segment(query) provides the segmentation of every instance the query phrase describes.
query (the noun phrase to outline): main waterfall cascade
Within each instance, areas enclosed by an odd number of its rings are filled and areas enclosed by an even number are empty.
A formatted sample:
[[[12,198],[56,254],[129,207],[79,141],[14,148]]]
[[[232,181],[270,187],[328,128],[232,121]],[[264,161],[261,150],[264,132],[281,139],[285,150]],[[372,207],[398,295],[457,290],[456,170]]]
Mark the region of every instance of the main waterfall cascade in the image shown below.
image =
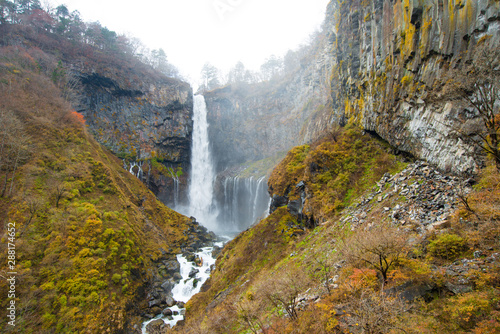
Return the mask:
[[[215,174],[209,145],[208,132],[207,111],[203,95],[194,95],[194,117],[191,160],[191,175],[189,187],[189,203],[188,214],[196,218],[202,225],[215,232],[219,232],[219,227],[216,220],[218,213],[217,207],[214,201],[214,186]]]
[[[229,176],[224,178],[222,187],[218,185],[217,197],[214,190],[216,179],[209,143],[207,113],[204,97],[200,95],[194,95],[194,117],[191,159],[191,170],[188,196],[189,204],[186,208],[179,205],[176,194],[178,190],[178,179],[172,170],[172,177],[174,181],[174,202],[176,210],[186,215],[195,217],[205,227],[221,236],[233,235],[247,228],[259,218],[264,215],[269,205],[269,196],[266,191],[267,187],[266,177],[254,178],[255,177],[244,178]],[[182,279],[172,288],[172,297],[177,302],[186,302],[200,290],[201,286],[210,276],[211,267],[216,263],[211,253],[212,247],[205,247],[195,254],[201,261],[201,266],[197,267],[195,263],[189,261],[181,254],[177,255],[177,259],[180,265],[180,272]],[[184,309],[179,308],[178,304],[164,311],[153,319],[144,322],[142,326],[142,333],[147,334],[148,323],[160,319],[171,327],[175,326],[178,321],[183,319]],[[137,176],[142,172],[141,166],[134,163],[130,168],[130,172]],[[136,174],[134,167],[139,168]],[[215,246],[223,246],[222,242]],[[171,316],[164,316],[167,312]]]
[[[189,206],[185,209],[179,208],[180,212],[196,218],[202,225],[220,235],[233,235],[247,228],[263,215],[268,208],[269,198],[267,191],[266,177],[254,178],[255,177],[243,178],[233,176],[224,178],[217,188],[217,195],[214,189],[216,180],[213,160],[211,155],[208,132],[207,111],[203,95],[194,95],[194,117],[191,162],[191,175],[189,187]]]

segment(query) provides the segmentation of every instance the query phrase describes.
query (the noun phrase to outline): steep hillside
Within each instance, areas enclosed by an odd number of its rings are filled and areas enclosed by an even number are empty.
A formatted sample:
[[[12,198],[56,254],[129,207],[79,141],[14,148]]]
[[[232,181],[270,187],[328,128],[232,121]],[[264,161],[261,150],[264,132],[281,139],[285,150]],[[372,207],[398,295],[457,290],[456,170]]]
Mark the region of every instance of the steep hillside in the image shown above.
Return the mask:
[[[148,300],[164,299],[172,285],[175,267],[170,264],[181,250],[191,251],[210,238],[195,222],[167,208],[157,200],[141,181],[123,168],[123,162],[108,150],[99,145],[87,131],[83,117],[74,111],[62,97],[64,93],[46,73],[53,73],[58,66],[58,60],[38,49],[9,46],[0,48],[0,93],[1,185],[0,214],[2,221],[0,228],[1,277],[0,284],[2,310],[15,304],[15,312],[9,311],[14,318],[3,316],[0,320],[1,332],[24,333],[113,333],[128,332],[142,320],[138,316],[145,313],[154,313]]]
[[[498,223],[499,175],[495,168],[485,170],[476,186],[471,187],[473,181],[442,173],[422,161],[402,161],[386,151],[390,148],[349,125],[347,129],[313,144],[292,149],[274,171],[269,183],[273,193],[288,195],[280,198],[274,197],[274,213],[227,244],[218,258],[212,277],[187,305],[187,322],[171,331],[177,333],[475,333],[494,333],[500,331],[499,246],[497,241],[500,231]],[[305,203],[302,211],[297,203]]]
[[[9,46],[22,46],[40,55],[40,64],[78,112],[85,116],[88,128],[98,142],[108,148],[118,156],[125,159],[129,168],[140,161],[143,173],[138,175],[163,202],[174,205],[174,182],[180,181],[179,196],[185,197],[190,160],[192,129],[192,88],[186,83],[178,79],[167,77],[158,66],[154,67],[143,62],[134,52],[132,42],[103,27],[92,24],[87,25],[75,19],[72,23],[81,25],[82,33],[74,36],[53,28],[58,25],[53,18],[47,26],[41,27],[25,24],[4,24],[0,26],[0,45]]]

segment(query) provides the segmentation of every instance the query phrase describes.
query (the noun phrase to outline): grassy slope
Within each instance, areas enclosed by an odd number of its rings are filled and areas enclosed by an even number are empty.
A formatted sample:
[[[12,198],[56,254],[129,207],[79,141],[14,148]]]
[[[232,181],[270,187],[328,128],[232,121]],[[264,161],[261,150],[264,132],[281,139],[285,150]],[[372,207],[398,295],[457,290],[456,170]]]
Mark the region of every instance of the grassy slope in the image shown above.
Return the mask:
[[[56,333],[83,332],[92,333],[119,332],[126,327],[137,303],[136,297],[144,293],[144,287],[154,273],[150,269],[160,257],[179,252],[181,244],[187,241],[188,236],[183,233],[189,226],[189,219],[163,206],[141,182],[123,169],[121,161],[99,145],[88,135],[81,120],[61,97],[61,91],[40,71],[39,60],[24,49],[10,47],[1,49],[0,68],[0,108],[3,113],[19,120],[25,129],[17,135],[29,138],[29,157],[16,173],[13,192],[0,200],[0,214],[2,218],[0,251],[1,275],[5,275],[7,264],[7,223],[16,223],[16,296],[17,314],[15,332],[32,333]],[[6,280],[0,281],[1,306],[4,310],[8,302]],[[14,329],[6,325],[7,317],[0,317],[0,328],[7,332]],[[63,189],[61,198],[57,202],[57,189]],[[3,181],[6,170],[1,170],[0,177]],[[35,50],[37,54],[44,54],[39,50]]]
[[[450,220],[451,226],[440,233],[428,233],[420,235],[407,228],[404,233],[392,224],[385,224],[387,217],[375,209],[368,219],[377,227],[367,230],[342,223],[344,215],[351,213],[349,206],[374,185],[384,173],[400,171],[405,166],[384,150],[384,146],[352,127],[343,132],[312,145],[294,148],[277,167],[269,181],[275,193],[282,195],[286,188],[302,180],[306,181],[309,189],[306,211],[325,222],[313,230],[302,231],[301,224],[282,207],[257,225],[241,234],[226,246],[218,259],[214,273],[205,288],[188,303],[187,323],[173,331],[185,333],[439,333],[492,333],[500,331],[498,262],[487,263],[485,257],[499,251],[498,205],[500,201],[500,179],[496,170],[485,170],[473,192],[466,197],[474,213],[461,206]],[[482,252],[481,258],[475,260],[483,269],[467,269],[466,276],[472,289],[456,294],[450,293],[449,284],[457,284],[456,278],[446,272],[453,263],[460,269],[463,262],[455,260],[474,258],[473,251]],[[375,267],[360,259],[370,260],[364,248],[377,249],[377,247],[389,248],[387,260],[395,260],[388,270],[388,281],[382,287],[380,276]],[[432,287],[423,299],[407,304],[392,295],[380,294],[381,289],[388,291],[405,283],[417,287]],[[290,316],[284,306],[293,304],[297,315]],[[285,299],[284,305],[276,302],[279,298]],[[321,168],[311,168],[313,161]],[[291,191],[290,198],[298,196]]]

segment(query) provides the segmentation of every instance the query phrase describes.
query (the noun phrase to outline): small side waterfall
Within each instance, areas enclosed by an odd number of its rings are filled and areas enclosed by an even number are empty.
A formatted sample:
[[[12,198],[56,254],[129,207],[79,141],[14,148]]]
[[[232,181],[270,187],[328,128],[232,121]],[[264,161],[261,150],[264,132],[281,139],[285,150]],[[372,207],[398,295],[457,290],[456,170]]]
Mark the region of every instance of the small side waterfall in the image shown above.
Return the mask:
[[[143,163],[143,161],[136,162],[136,161],[130,163],[130,165],[127,164],[124,159],[124,168],[126,169],[133,175],[140,179],[142,179],[143,175],[144,174],[142,169]]]
[[[219,213],[218,219],[226,224],[226,229],[231,232],[238,232],[247,228],[263,216],[267,212],[269,201],[269,196],[267,192],[267,183],[265,177],[255,178],[256,177],[242,178],[235,176],[229,176],[220,181],[222,189],[220,190],[221,196],[218,197],[219,206],[224,209]]]
[[[173,208],[176,209],[179,207],[179,195],[180,183],[179,178],[173,168],[170,167],[169,170],[171,177],[173,181]]]

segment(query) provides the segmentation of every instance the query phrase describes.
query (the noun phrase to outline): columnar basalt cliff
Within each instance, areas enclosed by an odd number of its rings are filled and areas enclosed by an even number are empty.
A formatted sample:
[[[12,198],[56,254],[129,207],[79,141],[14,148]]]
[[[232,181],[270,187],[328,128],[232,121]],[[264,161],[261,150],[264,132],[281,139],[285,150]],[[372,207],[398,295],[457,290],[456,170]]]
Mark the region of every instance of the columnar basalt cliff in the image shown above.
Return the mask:
[[[79,72],[78,75],[84,88],[84,93],[81,99],[78,111],[84,114],[90,127],[100,142],[119,155],[126,155],[139,159],[160,158],[166,162],[179,165],[189,163],[192,126],[192,89],[188,84],[175,79],[165,78],[155,81],[144,78],[126,86],[117,80],[103,74]]]
[[[481,0],[477,1],[449,0],[439,1],[411,0],[377,0],[372,1],[344,1],[340,3],[332,2],[327,17],[333,24],[334,47],[331,51],[336,63],[332,77],[332,96],[336,104],[336,112],[357,119],[365,129],[374,131],[398,149],[427,160],[442,169],[460,172],[475,170],[477,162],[474,148],[464,144],[455,130],[478,121],[473,113],[464,113],[464,105],[435,93],[451,68],[455,68],[468,59],[478,44],[487,42],[490,47],[498,48],[500,40],[500,14],[498,1]]]

